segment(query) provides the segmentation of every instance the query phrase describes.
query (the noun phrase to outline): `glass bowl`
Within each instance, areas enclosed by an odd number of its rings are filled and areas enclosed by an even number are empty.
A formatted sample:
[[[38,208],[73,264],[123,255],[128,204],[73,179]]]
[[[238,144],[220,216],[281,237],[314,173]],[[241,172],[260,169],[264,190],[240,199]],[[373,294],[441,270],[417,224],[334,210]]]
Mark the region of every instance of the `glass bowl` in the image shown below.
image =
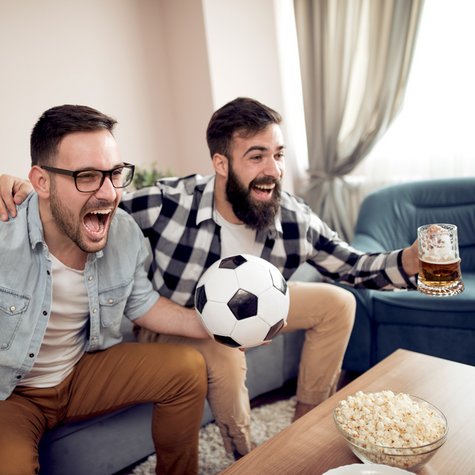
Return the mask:
[[[404,394],[395,394],[390,391],[383,391],[379,393],[366,393],[359,392],[339,403],[334,410],[333,415],[337,429],[344,438],[352,451],[362,462],[367,463],[383,464],[412,471],[417,471],[428,462],[435,453],[446,441],[448,432],[448,426],[446,417],[439,409],[428,402],[415,396]],[[391,410],[383,410],[385,403]],[[404,400],[401,405],[398,398]],[[372,404],[371,398],[375,399]]]

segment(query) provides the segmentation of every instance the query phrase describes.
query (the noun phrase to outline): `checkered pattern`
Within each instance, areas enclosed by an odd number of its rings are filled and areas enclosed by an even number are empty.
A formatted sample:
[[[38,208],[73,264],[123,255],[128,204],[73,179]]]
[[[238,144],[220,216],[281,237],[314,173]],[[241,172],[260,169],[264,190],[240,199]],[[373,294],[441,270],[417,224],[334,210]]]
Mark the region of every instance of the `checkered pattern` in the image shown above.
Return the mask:
[[[213,219],[213,204],[214,176],[202,177],[198,175],[192,175],[184,178],[160,180],[156,186],[125,194],[120,205],[132,215],[150,241],[153,254],[148,276],[161,294],[182,305],[193,306],[194,292],[198,281],[204,270],[221,257],[220,228]],[[264,245],[261,257],[272,262],[288,280],[300,264],[306,261],[315,267],[324,277],[345,282],[356,287],[387,289],[414,287],[401,267],[401,251],[370,255],[364,254],[352,248],[314,214],[304,202],[286,192],[282,192],[280,211],[272,228],[256,233],[256,239]]]

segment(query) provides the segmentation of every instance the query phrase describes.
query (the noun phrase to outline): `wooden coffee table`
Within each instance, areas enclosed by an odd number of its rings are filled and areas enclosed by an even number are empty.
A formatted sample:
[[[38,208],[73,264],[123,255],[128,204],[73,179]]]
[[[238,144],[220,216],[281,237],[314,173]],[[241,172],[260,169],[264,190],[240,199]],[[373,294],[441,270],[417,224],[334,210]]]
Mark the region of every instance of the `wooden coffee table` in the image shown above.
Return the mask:
[[[235,463],[220,473],[228,475],[235,474],[244,475],[319,475],[332,468],[350,464],[359,463],[337,431],[333,421],[333,410],[337,402],[358,391],[374,392],[389,389],[395,392],[404,392],[426,399],[443,411],[447,418],[449,426],[448,440],[418,474],[423,475],[462,475],[475,474],[475,367],[404,350],[398,350],[343,388],[326,401],[300,419]]]

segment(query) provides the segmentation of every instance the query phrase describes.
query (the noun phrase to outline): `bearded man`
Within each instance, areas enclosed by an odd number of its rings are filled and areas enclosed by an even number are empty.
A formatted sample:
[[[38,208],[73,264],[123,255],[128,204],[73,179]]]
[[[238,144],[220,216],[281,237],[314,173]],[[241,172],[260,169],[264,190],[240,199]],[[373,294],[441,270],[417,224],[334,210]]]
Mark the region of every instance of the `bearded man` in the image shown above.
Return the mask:
[[[248,98],[237,98],[216,111],[211,118],[207,130],[207,140],[215,172],[214,176],[202,177],[196,175],[174,180],[164,180],[152,187],[124,196],[120,205],[132,215],[150,241],[153,249],[153,261],[149,272],[155,288],[175,302],[185,306],[193,306],[194,291],[201,275],[212,263],[223,257],[240,253],[252,254],[270,261],[288,279],[303,262],[309,262],[325,277],[361,287],[392,289],[411,287],[409,277],[417,273],[417,250],[413,247],[380,255],[368,255],[354,249],[344,242],[298,198],[280,189],[285,169],[285,146],[278,113],[258,101]],[[289,282],[290,308],[285,332],[303,329],[306,333],[299,370],[295,420],[326,399],[334,392],[339,379],[342,362],[354,321],[355,301],[352,293],[328,283]],[[238,458],[251,450],[249,395],[246,386],[246,362],[244,353],[216,342],[154,334],[142,328],[140,339],[146,341],[187,342],[203,353],[208,369],[208,400],[224,440],[226,449]]]

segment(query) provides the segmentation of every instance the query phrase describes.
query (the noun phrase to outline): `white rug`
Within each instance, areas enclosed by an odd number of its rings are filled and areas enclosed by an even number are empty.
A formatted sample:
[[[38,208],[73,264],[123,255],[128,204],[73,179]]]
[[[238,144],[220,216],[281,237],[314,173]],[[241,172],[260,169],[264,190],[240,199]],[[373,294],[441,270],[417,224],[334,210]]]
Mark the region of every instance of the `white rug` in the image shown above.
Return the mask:
[[[290,399],[259,407],[252,410],[251,417],[251,429],[253,441],[258,445],[265,441],[289,425],[294,412],[296,401],[294,397]],[[199,470],[199,475],[215,475],[234,462],[233,456],[226,455],[218,428],[213,422],[200,429],[200,438],[199,445],[200,449]],[[130,475],[154,475],[155,461],[155,457],[153,454],[149,459],[134,469]]]

